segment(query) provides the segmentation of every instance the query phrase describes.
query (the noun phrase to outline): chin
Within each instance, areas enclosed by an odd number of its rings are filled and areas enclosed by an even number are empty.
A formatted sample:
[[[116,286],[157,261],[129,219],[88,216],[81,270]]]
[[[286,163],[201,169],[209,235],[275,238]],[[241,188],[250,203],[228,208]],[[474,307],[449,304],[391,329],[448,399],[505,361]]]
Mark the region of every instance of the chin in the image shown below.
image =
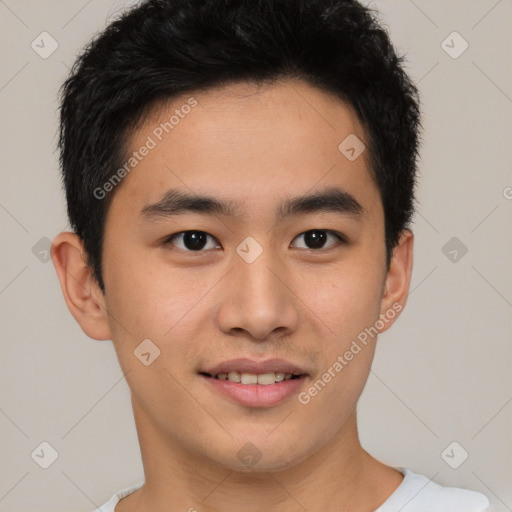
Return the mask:
[[[315,450],[314,446],[306,447],[304,442],[304,438],[291,442],[291,438],[288,438],[286,444],[284,439],[276,437],[274,440],[270,441],[263,436],[258,440],[255,436],[252,442],[245,440],[236,440],[231,446],[221,453],[210,454],[211,460],[216,464],[235,472],[255,474],[284,471],[293,468],[308,458]]]

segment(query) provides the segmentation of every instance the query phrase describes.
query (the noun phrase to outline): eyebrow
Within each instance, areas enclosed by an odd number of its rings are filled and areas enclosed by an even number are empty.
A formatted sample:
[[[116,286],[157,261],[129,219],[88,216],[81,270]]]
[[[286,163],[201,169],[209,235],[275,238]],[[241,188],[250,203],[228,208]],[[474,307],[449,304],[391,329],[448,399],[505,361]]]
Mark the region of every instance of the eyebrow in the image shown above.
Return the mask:
[[[234,217],[241,216],[240,207],[232,201],[219,199],[211,196],[193,194],[177,189],[169,189],[159,201],[145,205],[139,214],[148,221],[192,212],[210,215],[220,215],[228,217]],[[361,204],[357,201],[353,195],[338,187],[330,187],[317,192],[286,199],[278,207],[276,211],[276,223],[286,217],[295,215],[322,212],[330,212],[353,217],[360,217],[365,211]]]

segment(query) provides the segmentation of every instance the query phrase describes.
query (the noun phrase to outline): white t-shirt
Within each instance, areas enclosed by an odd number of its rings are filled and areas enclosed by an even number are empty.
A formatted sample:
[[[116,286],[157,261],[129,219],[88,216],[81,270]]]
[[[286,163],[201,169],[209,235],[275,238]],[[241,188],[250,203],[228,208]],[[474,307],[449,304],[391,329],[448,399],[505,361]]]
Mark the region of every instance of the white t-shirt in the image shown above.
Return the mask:
[[[373,512],[481,512],[488,509],[489,501],[487,497],[479,492],[452,487],[444,487],[430,480],[425,476],[417,474],[406,468],[394,468],[404,474],[404,478],[399,486],[385,502]],[[141,482],[133,486],[122,490],[116,493],[102,506],[92,512],[115,512],[115,507],[121,499],[136,491],[143,486],[145,482]]]

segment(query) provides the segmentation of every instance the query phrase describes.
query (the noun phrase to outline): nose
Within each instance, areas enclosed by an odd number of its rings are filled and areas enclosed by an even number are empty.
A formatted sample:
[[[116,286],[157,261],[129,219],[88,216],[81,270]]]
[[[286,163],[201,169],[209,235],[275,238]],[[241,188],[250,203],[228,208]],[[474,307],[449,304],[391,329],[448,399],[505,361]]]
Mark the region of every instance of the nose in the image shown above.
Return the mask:
[[[254,262],[248,263],[238,256],[234,258],[234,267],[223,282],[222,299],[217,314],[218,325],[223,332],[232,335],[245,335],[249,339],[263,341],[267,341],[274,336],[283,336],[292,332],[296,329],[299,321],[298,300],[289,274],[285,272],[282,264],[274,257],[270,249],[264,251]]]

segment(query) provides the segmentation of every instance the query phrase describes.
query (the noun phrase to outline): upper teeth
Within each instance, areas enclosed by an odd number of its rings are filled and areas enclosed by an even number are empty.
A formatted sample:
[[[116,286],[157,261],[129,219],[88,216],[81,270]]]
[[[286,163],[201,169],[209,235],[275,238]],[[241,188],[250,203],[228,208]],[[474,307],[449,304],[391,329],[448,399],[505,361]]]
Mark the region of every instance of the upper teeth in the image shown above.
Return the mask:
[[[273,384],[276,382],[280,382],[291,379],[292,375],[291,373],[283,373],[279,372],[275,373],[256,374],[244,372],[233,371],[228,373],[220,373],[215,377],[221,380],[227,380],[238,383],[247,384],[253,384],[268,385]]]

